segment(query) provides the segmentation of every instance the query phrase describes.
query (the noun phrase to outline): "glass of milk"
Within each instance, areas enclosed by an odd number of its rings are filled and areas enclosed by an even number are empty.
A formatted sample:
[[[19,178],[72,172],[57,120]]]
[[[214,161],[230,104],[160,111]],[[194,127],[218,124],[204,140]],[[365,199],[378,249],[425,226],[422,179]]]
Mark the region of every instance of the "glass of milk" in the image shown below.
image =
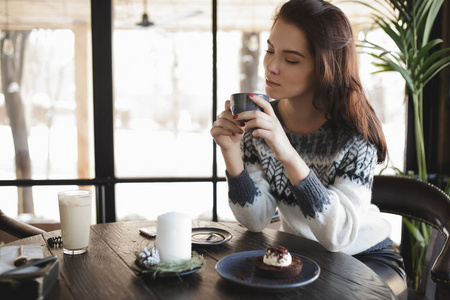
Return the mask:
[[[62,235],[63,249],[63,253],[69,255],[74,255],[86,253],[88,248],[91,219],[91,214],[92,192],[85,190],[72,190],[70,191],[63,191],[58,193],[59,208],[60,214],[60,222]]]

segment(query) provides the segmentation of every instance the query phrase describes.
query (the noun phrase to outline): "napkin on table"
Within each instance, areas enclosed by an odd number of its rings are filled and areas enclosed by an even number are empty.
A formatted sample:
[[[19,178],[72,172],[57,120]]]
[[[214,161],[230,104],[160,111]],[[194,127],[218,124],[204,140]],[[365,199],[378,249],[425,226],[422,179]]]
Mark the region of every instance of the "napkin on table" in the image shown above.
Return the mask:
[[[20,246],[8,246],[0,247],[0,297],[2,300],[13,299],[43,299],[50,291],[59,277],[60,271],[60,265],[56,255],[44,258],[42,246],[38,244],[25,245],[23,251],[23,255],[37,260],[29,264],[19,267],[14,267],[14,261],[20,254]],[[5,295],[10,295],[14,298],[3,299]]]
[[[14,261],[20,254],[19,245],[15,246],[6,246],[0,247],[0,274],[12,269],[16,268],[14,265]],[[37,259],[44,258],[42,248],[40,244],[33,244],[29,245],[23,245],[23,255],[31,259]],[[29,273],[39,270],[40,268],[36,266],[36,267],[27,268],[23,271]]]

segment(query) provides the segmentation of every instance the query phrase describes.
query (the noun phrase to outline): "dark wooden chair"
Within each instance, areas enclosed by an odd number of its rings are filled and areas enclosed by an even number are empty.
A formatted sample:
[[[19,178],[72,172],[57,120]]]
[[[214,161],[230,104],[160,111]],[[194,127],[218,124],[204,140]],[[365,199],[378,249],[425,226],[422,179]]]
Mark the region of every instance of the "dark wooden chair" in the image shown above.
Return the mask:
[[[19,221],[9,217],[0,209],[0,230],[12,235],[18,238],[23,238],[44,233],[45,231],[29,224]]]
[[[399,215],[420,221],[432,226],[434,229],[427,251],[426,259],[421,286],[417,292],[409,288],[408,295],[408,299],[450,299],[450,243],[449,239],[450,225],[450,197],[441,190],[433,185],[410,177],[378,175],[374,177],[372,196],[372,203],[378,206],[381,211]],[[409,243],[404,241],[408,239],[407,231],[404,229],[402,235],[402,241],[401,252],[405,260],[407,274],[408,272],[408,254],[405,249],[410,249]]]

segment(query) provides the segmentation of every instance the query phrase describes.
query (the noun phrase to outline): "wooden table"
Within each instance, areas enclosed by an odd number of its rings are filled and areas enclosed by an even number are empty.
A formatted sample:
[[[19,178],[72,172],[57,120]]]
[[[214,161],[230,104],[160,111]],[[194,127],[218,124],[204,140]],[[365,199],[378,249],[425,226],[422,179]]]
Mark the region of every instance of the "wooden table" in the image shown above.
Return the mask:
[[[327,251],[318,243],[286,233],[271,229],[266,229],[260,233],[250,232],[237,223],[194,221],[193,227],[215,227],[229,231],[234,236],[229,242],[220,245],[192,248],[204,256],[205,264],[198,272],[181,277],[169,277],[153,279],[139,276],[136,270],[134,251],[140,251],[146,246],[153,247],[154,240],[139,234],[138,228],[154,225],[154,222],[131,222],[100,224],[91,226],[89,250],[87,254],[71,257],[63,254],[61,248],[49,248],[45,242],[49,237],[59,235],[61,231],[55,231],[13,242],[6,245],[31,244],[39,244],[43,245],[44,256],[58,255],[61,265],[60,278],[45,299],[217,299],[393,299],[389,289],[372,270],[353,257],[342,253],[332,253]],[[228,281],[220,277],[215,268],[217,261],[231,254],[251,250],[263,250],[272,245],[283,245],[291,252],[305,256],[317,262],[321,269],[320,276],[312,283],[290,290],[273,292],[246,287]]]

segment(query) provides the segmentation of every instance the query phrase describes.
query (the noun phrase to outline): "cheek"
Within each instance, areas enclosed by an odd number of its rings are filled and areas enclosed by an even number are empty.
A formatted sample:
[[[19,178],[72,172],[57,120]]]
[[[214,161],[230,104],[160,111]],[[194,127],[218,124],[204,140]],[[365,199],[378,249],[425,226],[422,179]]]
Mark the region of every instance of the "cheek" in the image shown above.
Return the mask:
[[[310,91],[315,88],[314,87],[315,82],[314,77],[314,73],[312,72],[302,71],[304,72],[294,72],[286,76],[287,84],[292,90],[292,92],[300,94]]]
[[[264,70],[268,71],[267,70],[267,66],[269,62],[269,58],[267,57],[267,53],[264,57],[263,62]]]
[[[310,85],[315,82],[314,69],[312,68],[305,68],[300,70],[296,70],[296,71],[291,73],[289,77],[292,83],[296,82],[299,85],[305,86],[306,85]]]

